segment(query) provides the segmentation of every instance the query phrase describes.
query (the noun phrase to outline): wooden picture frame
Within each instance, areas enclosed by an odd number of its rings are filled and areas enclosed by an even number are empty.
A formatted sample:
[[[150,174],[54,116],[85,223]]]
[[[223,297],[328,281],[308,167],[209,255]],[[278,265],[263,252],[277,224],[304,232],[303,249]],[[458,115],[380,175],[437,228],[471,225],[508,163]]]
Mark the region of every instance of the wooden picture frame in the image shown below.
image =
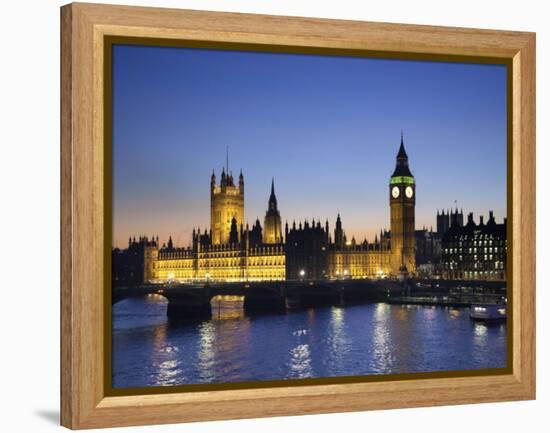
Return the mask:
[[[535,34],[531,33],[271,16],[76,3],[61,7],[61,390],[61,424],[72,429],[352,411],[409,407],[535,399]],[[267,47],[284,51],[318,53],[333,52],[384,57],[443,59],[454,56],[466,60],[484,58],[508,61],[511,71],[508,174],[509,258],[509,296],[513,302],[511,323],[512,345],[511,372],[497,375],[434,378],[428,375],[415,375],[405,379],[274,387],[122,396],[107,395],[105,385],[105,306],[104,276],[109,262],[104,246],[104,227],[111,216],[106,198],[110,193],[104,174],[110,165],[104,146],[105,122],[110,108],[104,106],[105,40],[114,37],[133,37],[163,40],[184,40],[188,43]]]

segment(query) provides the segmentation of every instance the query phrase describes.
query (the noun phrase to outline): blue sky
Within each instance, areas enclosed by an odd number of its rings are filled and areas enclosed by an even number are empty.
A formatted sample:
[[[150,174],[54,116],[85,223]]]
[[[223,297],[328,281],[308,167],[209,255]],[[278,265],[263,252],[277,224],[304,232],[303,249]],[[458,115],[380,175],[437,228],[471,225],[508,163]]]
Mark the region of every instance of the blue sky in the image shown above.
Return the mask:
[[[251,223],[265,214],[273,176],[282,220],[328,219],[332,230],[339,211],[348,237],[372,239],[381,228],[389,228],[388,182],[395,164],[402,128],[410,165],[417,184],[416,227],[434,225],[437,208],[452,208],[455,200],[465,213],[472,211],[477,215],[494,210],[498,221],[506,215],[506,66],[397,60],[117,45],[113,47],[113,244],[124,246],[129,235],[158,234],[163,242],[170,233],[177,245],[187,246],[193,227],[209,228],[209,182],[213,168],[219,176],[229,145],[229,165],[236,179],[242,167],[245,179],[245,217]]]

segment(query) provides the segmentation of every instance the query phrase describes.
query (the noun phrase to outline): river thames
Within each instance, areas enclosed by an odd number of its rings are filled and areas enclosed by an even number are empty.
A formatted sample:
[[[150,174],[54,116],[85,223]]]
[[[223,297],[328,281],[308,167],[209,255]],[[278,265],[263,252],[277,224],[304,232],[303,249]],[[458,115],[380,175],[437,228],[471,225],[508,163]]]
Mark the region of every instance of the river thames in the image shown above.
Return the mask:
[[[114,388],[191,384],[200,384],[383,374],[500,368],[506,367],[506,323],[488,324],[471,321],[468,310],[439,307],[390,305],[379,303],[307,309],[278,314],[266,314],[249,317],[243,313],[241,302],[229,301],[214,302],[212,319],[199,322],[173,324],[166,318],[166,302],[161,296],[127,299],[113,305],[112,366]]]

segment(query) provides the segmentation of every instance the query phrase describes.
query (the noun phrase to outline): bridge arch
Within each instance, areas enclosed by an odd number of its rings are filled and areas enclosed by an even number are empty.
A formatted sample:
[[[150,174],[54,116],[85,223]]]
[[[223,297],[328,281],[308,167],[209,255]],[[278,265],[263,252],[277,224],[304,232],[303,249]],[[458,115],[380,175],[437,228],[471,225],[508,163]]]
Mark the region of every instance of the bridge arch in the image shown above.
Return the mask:
[[[135,288],[113,288],[111,296],[111,304],[114,305],[124,300],[134,298],[138,298],[150,296],[156,296],[164,298],[167,300],[170,300],[164,294],[162,290],[155,290]]]

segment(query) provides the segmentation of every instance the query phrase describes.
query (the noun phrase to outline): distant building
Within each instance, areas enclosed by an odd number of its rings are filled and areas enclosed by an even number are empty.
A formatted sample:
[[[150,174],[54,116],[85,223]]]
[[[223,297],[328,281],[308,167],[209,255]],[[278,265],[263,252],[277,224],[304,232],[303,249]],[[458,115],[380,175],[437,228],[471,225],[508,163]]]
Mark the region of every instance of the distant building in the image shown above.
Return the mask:
[[[415,231],[416,259],[417,273],[422,276],[431,276],[439,273],[441,261],[441,239],[437,233],[430,229],[423,228],[423,229]]]
[[[438,209],[437,214],[437,234],[441,240],[445,233],[452,227],[456,226],[460,227],[464,225],[463,221],[464,221],[462,208],[459,212],[458,208],[455,208],[455,210],[447,210],[446,213],[444,209],[440,212]]]
[[[390,247],[390,237],[388,231],[381,231],[380,239],[376,235],[374,243],[368,243],[366,239],[359,243],[353,237],[350,241],[343,230],[340,215],[338,215],[334,232],[336,242],[331,241],[328,220],[323,227],[319,221],[306,222],[297,225],[294,221],[291,228],[286,227],[286,232],[287,279],[339,279],[374,278],[394,275],[399,272],[399,267],[392,269],[392,253]]]
[[[441,213],[438,209],[437,214],[437,234],[441,239],[443,236],[447,231],[450,227],[450,215],[449,211],[445,212],[443,209]]]
[[[401,135],[401,144],[397,155],[395,168],[390,180],[389,190],[391,230],[391,251],[392,257],[391,261],[392,273],[406,272],[414,274],[416,272],[415,249],[415,220],[416,186],[415,180],[410,170],[408,162],[408,158],[403,141],[403,135]]]
[[[287,224],[285,228],[286,240],[286,279],[296,280],[297,279],[322,279],[327,277],[327,257],[329,244],[328,225],[328,221],[323,228],[320,223],[314,220],[310,223],[306,220],[303,225],[300,221],[298,228],[294,222],[290,230]]]
[[[143,282],[146,276],[147,272],[145,268],[146,263],[150,263],[151,259],[151,251],[158,249],[158,238],[142,236],[138,238],[130,238],[126,249],[115,248],[112,252],[112,282],[113,286],[125,286],[139,284]]]
[[[442,255],[443,277],[451,279],[472,279],[495,280],[506,280],[507,246],[506,218],[502,224],[496,223],[492,210],[486,225],[482,215],[477,225],[474,221],[473,213],[469,213],[467,224],[463,226],[457,225],[452,226],[445,234],[442,239]]]
[[[425,229],[416,231],[416,242],[417,252],[416,257],[420,267],[418,274],[422,276],[442,276],[443,272],[442,260],[442,241],[446,233],[453,227],[462,227],[464,224],[463,210],[455,207],[455,209],[437,210],[436,221],[436,233],[431,230],[429,232]]]
[[[459,212],[457,207],[453,212],[451,209],[450,220],[450,228],[457,227],[461,227],[464,225],[463,214],[462,208]]]
[[[283,242],[282,235],[281,219],[277,204],[277,200],[275,194],[274,180],[272,180],[271,191],[270,197],[268,203],[268,209],[265,216],[263,238],[265,244],[280,244]]]
[[[242,172],[240,173],[238,187],[234,184],[232,172],[225,173],[225,167],[221,174],[221,180],[219,185],[216,184],[216,177],[214,172],[212,173],[210,191],[211,189],[211,243],[216,245],[229,243],[229,239],[232,223],[234,218],[237,228],[242,227],[244,220],[244,178]]]
[[[159,247],[158,238],[151,241],[145,238],[139,244],[139,252],[132,242],[127,251],[113,250],[114,277],[137,281],[141,275],[144,282],[178,281],[257,281],[266,280],[381,277],[405,273],[416,274],[415,210],[416,184],[408,163],[402,136],[395,167],[389,182],[389,198],[391,231],[381,231],[373,243],[363,242],[357,243],[355,239],[348,240],[339,214],[336,221],[333,242],[330,236],[328,220],[323,227],[319,221],[293,223],[291,229],[286,223],[284,239],[281,228],[281,220],[273,180],[263,229],[258,218],[251,229],[244,221],[244,177],[241,170],[238,185],[234,184],[232,173],[226,167],[222,170],[220,184],[216,184],[216,174],[212,173],[210,182],[211,202],[210,230],[193,229],[191,246],[184,248],[175,248],[170,237],[167,245]],[[124,276],[128,271],[132,278]]]

